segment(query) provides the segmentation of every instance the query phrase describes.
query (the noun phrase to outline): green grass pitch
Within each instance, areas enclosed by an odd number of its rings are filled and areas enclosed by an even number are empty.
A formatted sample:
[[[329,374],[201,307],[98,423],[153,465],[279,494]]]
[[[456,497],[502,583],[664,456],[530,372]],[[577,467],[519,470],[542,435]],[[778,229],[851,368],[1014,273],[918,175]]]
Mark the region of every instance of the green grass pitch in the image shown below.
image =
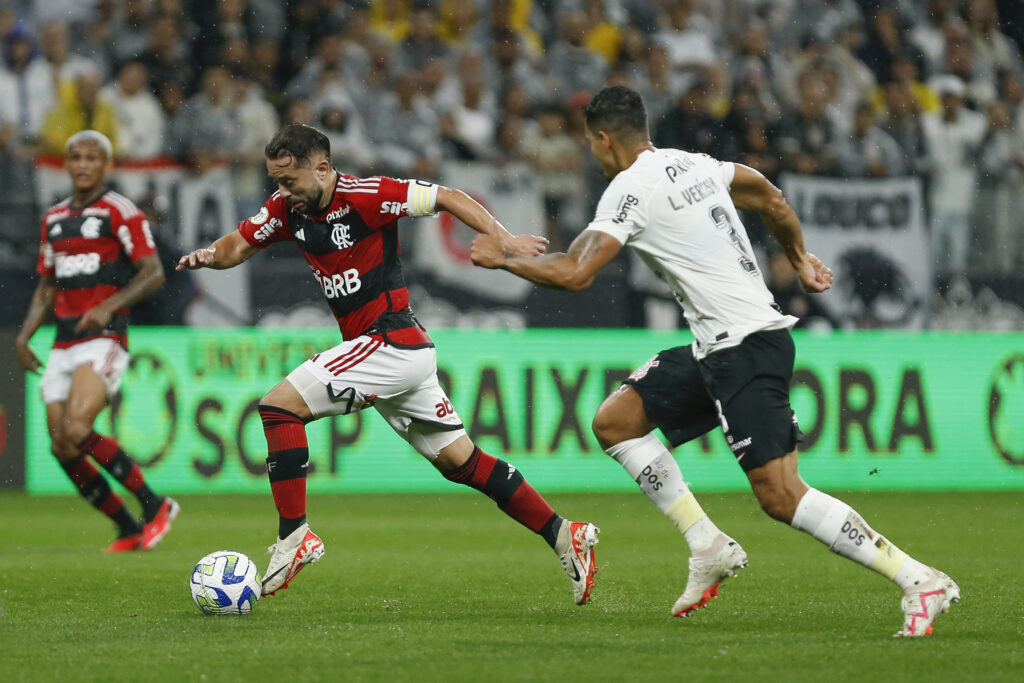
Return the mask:
[[[243,551],[265,568],[264,547],[273,541],[277,519],[270,496],[181,496],[182,514],[170,535],[152,552],[107,557],[98,551],[112,538],[107,523],[78,498],[39,498],[0,493],[0,680],[12,681],[519,680],[982,681],[1020,681],[1024,667],[1023,498],[1019,493],[848,494],[843,496],[879,531],[922,561],[940,566],[960,583],[964,601],[937,621],[933,638],[907,640],[890,638],[901,625],[898,590],[880,577],[828,552],[816,541],[764,517],[749,494],[699,496],[710,515],[748,550],[751,566],[724,584],[719,598],[689,619],[673,619],[667,612],[685,583],[687,552],[683,539],[639,492],[631,494],[550,496],[554,507],[567,516],[592,520],[603,528],[597,554],[600,571],[591,605],[577,607],[558,561],[541,540],[505,517],[482,495],[315,496],[309,500],[310,519],[328,549],[323,561],[306,569],[289,589],[259,602],[250,616],[203,616],[190,601],[187,582],[193,564],[206,553],[224,548]]]

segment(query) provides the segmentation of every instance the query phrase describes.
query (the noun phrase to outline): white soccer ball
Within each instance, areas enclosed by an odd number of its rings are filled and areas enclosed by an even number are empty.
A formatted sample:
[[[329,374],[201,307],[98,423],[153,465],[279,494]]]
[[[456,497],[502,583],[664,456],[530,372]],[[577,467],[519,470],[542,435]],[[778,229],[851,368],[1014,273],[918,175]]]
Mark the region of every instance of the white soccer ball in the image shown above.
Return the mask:
[[[207,614],[249,614],[261,596],[261,578],[256,564],[244,554],[236,551],[225,550],[212,553],[204,557],[195,565],[190,578],[190,590],[193,601],[200,610]]]

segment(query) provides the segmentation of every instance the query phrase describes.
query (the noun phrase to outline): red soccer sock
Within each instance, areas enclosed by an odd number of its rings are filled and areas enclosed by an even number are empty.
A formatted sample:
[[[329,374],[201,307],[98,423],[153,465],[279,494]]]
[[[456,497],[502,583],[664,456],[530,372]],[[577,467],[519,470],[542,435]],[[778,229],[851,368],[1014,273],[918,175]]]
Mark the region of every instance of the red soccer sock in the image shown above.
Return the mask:
[[[127,511],[120,496],[112,491],[108,482],[96,467],[85,457],[79,456],[69,461],[62,462],[61,465],[82,496],[97,509],[112,519],[118,527],[120,536],[125,536],[140,532],[142,528],[137,519]]]
[[[93,432],[77,445],[82,455],[88,454],[107,470],[111,475],[138,498],[147,520],[151,520],[156,514],[163,500],[148,487],[137,463],[125,452],[114,438]]]
[[[502,511],[532,531],[541,535],[553,548],[562,521],[542,496],[527,482],[515,467],[482,451],[476,446],[469,459],[460,467],[443,475],[449,480],[469,486],[484,493],[494,500]]]
[[[279,515],[279,538],[285,538],[306,521],[306,479],[309,461],[308,445],[303,421],[291,412],[276,407],[260,405],[259,409],[268,445],[267,469],[272,492]]]

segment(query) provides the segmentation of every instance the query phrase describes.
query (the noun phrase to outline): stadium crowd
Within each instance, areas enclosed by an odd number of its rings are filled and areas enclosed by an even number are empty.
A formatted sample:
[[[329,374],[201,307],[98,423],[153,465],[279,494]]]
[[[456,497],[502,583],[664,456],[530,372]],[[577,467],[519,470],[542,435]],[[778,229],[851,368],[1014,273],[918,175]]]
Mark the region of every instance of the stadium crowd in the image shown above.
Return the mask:
[[[695,150],[750,165],[776,181],[782,172],[851,178],[918,176],[925,180],[930,239],[942,245],[936,273],[1011,274],[1024,264],[1024,78],[1024,3],[996,0],[199,0],[0,0],[0,175],[9,191],[2,237],[22,244],[33,241],[40,212],[31,183],[37,155],[60,154],[69,135],[89,127],[107,134],[120,161],[177,160],[197,172],[229,163],[239,204],[259,200],[266,189],[262,147],[282,122],[309,122],[329,134],[337,167],[352,173],[437,178],[441,162],[450,159],[530,163],[541,179],[553,246],[564,246],[583,224],[604,183],[585,149],[580,108],[604,84],[627,84],[645,96],[654,144]]]

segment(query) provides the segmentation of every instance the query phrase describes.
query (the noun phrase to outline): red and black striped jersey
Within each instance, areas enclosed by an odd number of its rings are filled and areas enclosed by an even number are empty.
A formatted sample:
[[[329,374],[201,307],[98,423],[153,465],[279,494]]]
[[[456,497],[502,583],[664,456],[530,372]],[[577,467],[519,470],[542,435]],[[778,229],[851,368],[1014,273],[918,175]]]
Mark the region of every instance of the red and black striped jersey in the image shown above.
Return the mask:
[[[107,190],[89,205],[78,207],[68,198],[55,205],[44,214],[41,226],[41,245],[37,266],[37,273],[54,277],[57,287],[55,314],[57,332],[54,348],[65,348],[96,337],[112,337],[127,349],[128,308],[117,310],[104,330],[75,333],[74,329],[83,314],[115,293],[129,282],[136,272],[132,263],[157,252],[146,216],[129,199],[111,190]]]
[[[258,214],[239,223],[238,231],[249,244],[262,248],[277,242],[294,241],[310,266],[339,325],[343,338],[349,340],[364,334],[381,333],[391,343],[404,346],[424,346],[432,343],[409,309],[409,298],[401,266],[397,222],[400,217],[431,215],[434,211],[437,186],[426,182],[382,177],[358,178],[339,173],[331,203],[319,215],[307,215],[293,210],[277,192],[267,200]]]

